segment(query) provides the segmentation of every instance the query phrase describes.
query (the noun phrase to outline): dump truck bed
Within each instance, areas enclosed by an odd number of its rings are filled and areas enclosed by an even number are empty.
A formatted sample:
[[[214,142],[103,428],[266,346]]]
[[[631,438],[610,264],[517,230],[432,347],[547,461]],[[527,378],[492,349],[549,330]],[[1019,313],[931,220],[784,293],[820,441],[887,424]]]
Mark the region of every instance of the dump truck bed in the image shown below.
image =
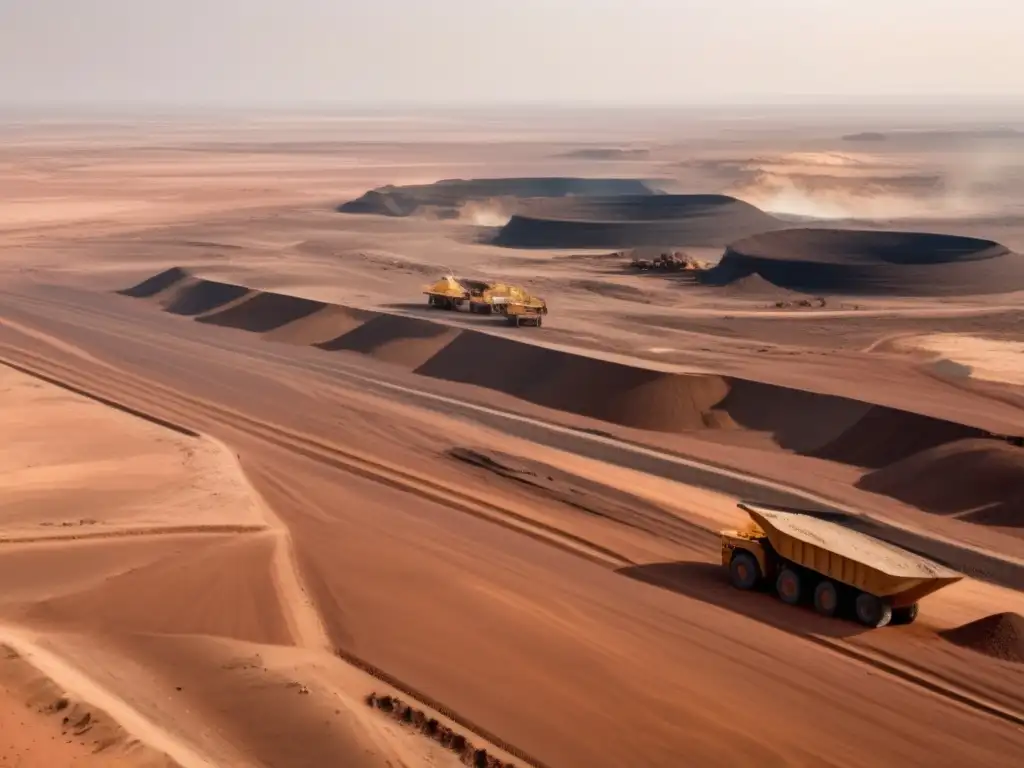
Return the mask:
[[[777,536],[787,536],[857,562],[895,577],[916,579],[927,578],[960,577],[960,574],[932,561],[891,544],[835,523],[799,511],[742,503],[741,508],[748,512],[763,529],[773,543]]]
[[[782,557],[834,579],[875,595],[893,598],[897,605],[914,601],[960,579],[964,576],[940,564],[891,544],[801,511],[741,502],[740,507],[745,510],[764,532],[773,549]]]

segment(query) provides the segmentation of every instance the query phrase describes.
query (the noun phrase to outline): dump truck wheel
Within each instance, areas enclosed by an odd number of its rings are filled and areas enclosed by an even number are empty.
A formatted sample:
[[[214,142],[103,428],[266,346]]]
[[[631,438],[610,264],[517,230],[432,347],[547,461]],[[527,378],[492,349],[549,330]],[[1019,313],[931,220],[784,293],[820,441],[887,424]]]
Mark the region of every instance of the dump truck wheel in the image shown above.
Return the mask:
[[[732,585],[738,589],[745,590],[753,589],[762,576],[758,562],[754,556],[746,552],[737,552],[731,559],[729,567],[730,578]]]
[[[887,602],[873,595],[862,593],[857,596],[855,604],[855,610],[857,618],[863,625],[874,628],[881,628],[888,624],[893,616],[893,609]]]
[[[891,621],[892,625],[906,625],[914,622],[918,615],[919,611],[919,605],[915,603],[909,606],[893,609]]]
[[[799,576],[796,571],[788,567],[783,567],[778,576],[776,583],[776,590],[781,600],[786,603],[792,605],[799,603],[801,596],[801,581]]]
[[[835,615],[838,605],[838,593],[836,587],[831,581],[823,580],[816,586],[813,597],[815,610],[820,614],[827,617],[831,617]]]

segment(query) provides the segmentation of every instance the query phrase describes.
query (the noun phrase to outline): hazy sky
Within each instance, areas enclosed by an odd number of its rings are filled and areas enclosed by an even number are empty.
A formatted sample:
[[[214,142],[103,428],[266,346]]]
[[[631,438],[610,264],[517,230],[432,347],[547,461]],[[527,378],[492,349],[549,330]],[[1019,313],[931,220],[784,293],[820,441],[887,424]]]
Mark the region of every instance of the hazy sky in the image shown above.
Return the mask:
[[[905,96],[931,102],[946,96],[1021,100],[1024,95],[1024,1],[1015,0],[0,0],[0,105],[136,103],[238,105],[381,103],[488,104],[508,102],[689,104]]]

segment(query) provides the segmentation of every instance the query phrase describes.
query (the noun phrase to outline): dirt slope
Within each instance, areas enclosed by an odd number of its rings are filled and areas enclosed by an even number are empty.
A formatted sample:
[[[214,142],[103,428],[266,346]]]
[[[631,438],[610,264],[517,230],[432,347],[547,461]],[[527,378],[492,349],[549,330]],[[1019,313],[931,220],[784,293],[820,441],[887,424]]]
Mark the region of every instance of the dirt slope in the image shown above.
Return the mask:
[[[77,700],[44,676],[9,646],[0,646],[0,765],[21,768],[63,768],[68,765],[83,768],[176,768],[176,764],[165,755],[137,743],[108,714],[85,702]]]
[[[336,338],[316,345],[326,351],[349,351],[367,355],[385,361],[415,369],[429,360],[461,333],[453,328],[417,319],[385,314],[371,318],[359,326]]]
[[[935,514],[955,516],[971,522],[1014,529],[1024,529],[1024,449],[1001,441],[978,439],[959,439],[925,450],[864,476],[857,484],[863,489],[893,497]]]
[[[529,202],[496,235],[495,244],[516,248],[629,248],[641,246],[722,246],[736,238],[780,228],[784,224],[749,204],[724,195],[659,195],[655,196],[580,197]]]
[[[749,430],[766,433],[782,449],[873,469],[947,442],[986,435],[979,429],[853,400],[724,376],[659,371],[414,318],[353,309],[201,279],[179,270],[173,284],[154,278],[124,292],[156,295],[168,312],[179,313],[182,306],[207,308],[198,321],[266,334],[267,339],[312,344],[323,350],[359,353],[401,366],[424,376],[495,390],[535,404],[638,429],[675,433],[705,430]],[[163,293],[152,294],[149,287],[155,281]]]
[[[1002,293],[1024,289],[1024,261],[999,243],[984,239],[927,233],[863,230],[789,229],[749,237],[731,244],[719,264],[701,278],[709,285],[726,285],[755,274],[780,287],[803,292],[855,295],[954,296]]]
[[[449,179],[427,184],[399,186],[390,185],[368,191],[358,198],[340,205],[337,211],[345,213],[404,217],[431,210],[439,211],[443,215],[453,215],[459,207],[468,202],[500,198],[552,198],[581,195],[652,195],[656,192],[642,180],[622,178],[524,177],[478,179]]]

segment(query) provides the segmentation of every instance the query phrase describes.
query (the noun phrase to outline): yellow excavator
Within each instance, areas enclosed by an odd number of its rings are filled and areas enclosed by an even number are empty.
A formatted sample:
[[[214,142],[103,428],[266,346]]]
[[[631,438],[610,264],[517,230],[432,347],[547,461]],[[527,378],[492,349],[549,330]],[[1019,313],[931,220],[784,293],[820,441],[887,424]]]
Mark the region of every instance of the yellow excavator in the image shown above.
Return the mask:
[[[454,311],[468,303],[470,313],[483,314],[499,314],[505,316],[509,324],[514,326],[527,325],[542,326],[542,317],[548,313],[546,302],[541,298],[533,296],[520,286],[503,283],[469,280],[449,274],[424,289],[430,306]]]

